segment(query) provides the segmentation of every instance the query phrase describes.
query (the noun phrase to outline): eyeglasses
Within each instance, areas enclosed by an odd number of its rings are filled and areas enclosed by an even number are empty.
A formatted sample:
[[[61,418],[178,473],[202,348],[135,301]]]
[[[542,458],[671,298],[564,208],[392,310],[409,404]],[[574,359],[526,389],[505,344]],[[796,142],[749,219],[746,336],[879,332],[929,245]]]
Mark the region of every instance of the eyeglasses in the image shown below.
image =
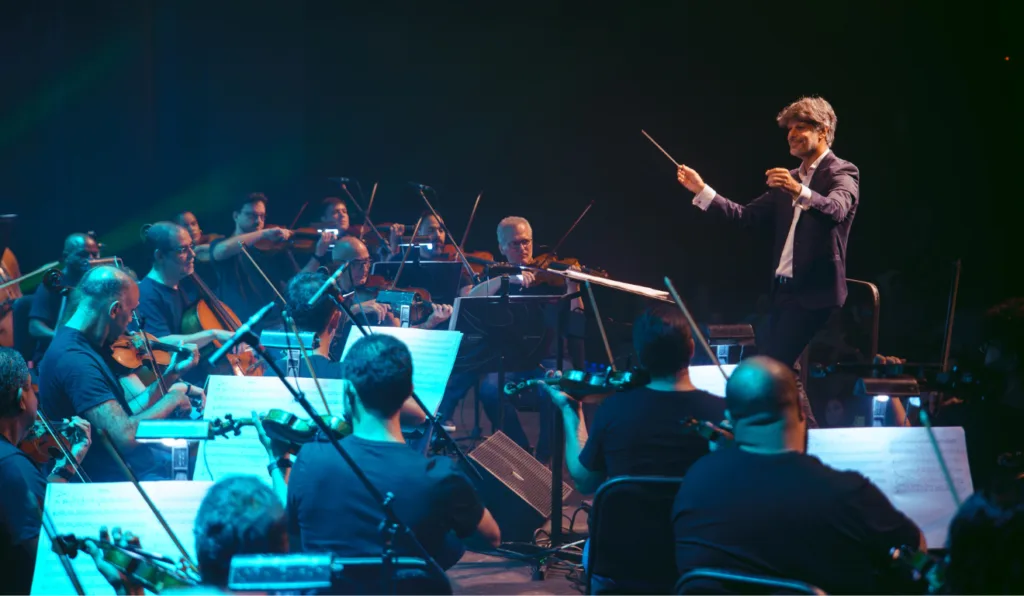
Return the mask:
[[[506,243],[509,247],[514,247],[525,248],[528,246],[532,245],[532,238],[525,238],[527,239],[515,240],[511,240]]]
[[[192,242],[191,244],[173,249],[172,248],[172,252],[178,255],[185,255],[189,252],[195,252],[196,245]]]
[[[371,264],[369,259],[354,259],[348,262],[352,268],[367,267]]]

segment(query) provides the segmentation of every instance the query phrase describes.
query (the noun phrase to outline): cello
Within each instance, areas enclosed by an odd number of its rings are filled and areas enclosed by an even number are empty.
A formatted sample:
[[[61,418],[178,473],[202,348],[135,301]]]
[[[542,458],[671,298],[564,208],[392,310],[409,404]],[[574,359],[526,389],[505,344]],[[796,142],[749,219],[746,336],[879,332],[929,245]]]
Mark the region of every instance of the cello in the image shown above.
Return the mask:
[[[212,291],[198,275],[194,272],[187,277],[192,280],[200,294],[200,300],[184,313],[182,323],[183,333],[190,334],[212,329],[220,329],[235,332],[241,327],[241,321],[229,307],[218,299]],[[230,366],[232,374],[236,376],[262,376],[265,366],[256,359],[253,353],[248,351],[236,354],[227,354],[226,359]],[[222,342],[214,340],[203,350],[204,356],[220,347]]]

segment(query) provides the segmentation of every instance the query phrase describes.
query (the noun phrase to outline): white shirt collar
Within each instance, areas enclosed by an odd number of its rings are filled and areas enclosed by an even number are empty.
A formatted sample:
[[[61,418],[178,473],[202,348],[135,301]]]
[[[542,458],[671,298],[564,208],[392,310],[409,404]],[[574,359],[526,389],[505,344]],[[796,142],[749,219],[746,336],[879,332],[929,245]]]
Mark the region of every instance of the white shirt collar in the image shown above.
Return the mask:
[[[804,171],[802,165],[799,171],[800,176],[804,178],[810,177],[814,172],[822,160],[826,156],[830,153],[830,149],[826,149],[809,167],[807,171]]]

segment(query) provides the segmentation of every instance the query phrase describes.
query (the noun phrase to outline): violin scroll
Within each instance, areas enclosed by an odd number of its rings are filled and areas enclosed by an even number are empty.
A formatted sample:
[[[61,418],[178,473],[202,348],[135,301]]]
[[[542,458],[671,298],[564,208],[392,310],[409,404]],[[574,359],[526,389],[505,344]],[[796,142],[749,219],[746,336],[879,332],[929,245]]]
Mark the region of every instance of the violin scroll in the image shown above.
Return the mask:
[[[296,454],[302,445],[315,439],[319,429],[312,420],[300,418],[292,413],[277,409],[273,409],[259,418],[269,439],[285,444],[289,453]],[[238,419],[229,413],[222,419],[213,420],[212,431],[213,436],[239,436],[243,427],[256,425],[251,418]],[[333,416],[321,416],[336,438],[341,439],[351,434],[352,429],[349,421]]]
[[[129,584],[142,587],[156,594],[169,589],[192,587],[200,584],[200,578],[188,569],[184,561],[176,563],[167,557],[143,550],[138,537],[129,532],[122,533],[121,528],[115,527],[111,535],[105,527],[101,527],[99,540],[91,538],[78,538],[73,534],[59,535],[51,548],[56,552],[65,554],[70,558],[75,558],[82,550],[93,557],[98,569],[111,584],[128,588]],[[141,593],[141,591],[129,591],[129,593]]]
[[[507,383],[503,389],[506,396],[514,396],[532,386],[542,383],[558,387],[562,391],[577,399],[592,395],[605,394],[620,391],[624,391],[647,385],[650,381],[650,374],[641,368],[624,371],[606,371],[598,373],[593,373],[577,370],[566,371],[561,376]]]

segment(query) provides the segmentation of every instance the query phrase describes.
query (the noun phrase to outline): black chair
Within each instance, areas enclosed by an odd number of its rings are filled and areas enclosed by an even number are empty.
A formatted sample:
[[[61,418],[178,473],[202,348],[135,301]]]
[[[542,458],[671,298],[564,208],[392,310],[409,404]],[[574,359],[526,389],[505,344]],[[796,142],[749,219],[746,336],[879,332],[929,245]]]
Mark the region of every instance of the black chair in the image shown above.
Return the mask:
[[[793,580],[761,576],[719,569],[700,568],[692,570],[680,577],[675,586],[674,594],[801,594],[822,595],[827,594],[822,589],[807,583]]]
[[[669,593],[678,578],[675,562],[673,527],[671,521],[671,513],[682,479],[677,477],[625,476],[610,479],[599,488],[594,498],[591,518],[587,586],[587,594],[630,593]]]
[[[29,333],[29,315],[33,299],[33,295],[25,295],[15,300],[12,313],[13,333],[13,346],[23,357],[27,361],[33,357],[37,340]]]

